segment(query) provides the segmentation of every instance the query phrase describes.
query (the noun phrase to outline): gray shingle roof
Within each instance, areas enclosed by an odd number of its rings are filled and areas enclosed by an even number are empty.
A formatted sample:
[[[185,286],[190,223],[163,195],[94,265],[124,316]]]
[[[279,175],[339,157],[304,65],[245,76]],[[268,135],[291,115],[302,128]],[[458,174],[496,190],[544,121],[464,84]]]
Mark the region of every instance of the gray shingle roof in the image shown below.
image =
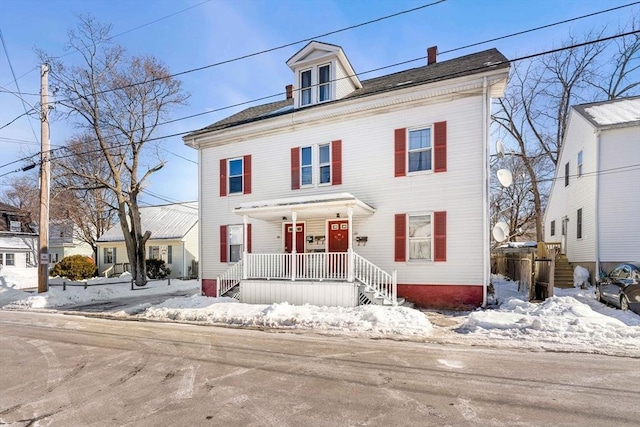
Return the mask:
[[[484,51],[441,62],[410,69],[383,76],[362,81],[363,88],[355,90],[347,96],[341,99],[321,104],[324,105],[342,102],[349,100],[426,84],[480,73],[495,69],[509,68],[509,60],[496,49],[492,48]],[[293,99],[287,99],[249,108],[185,136],[185,140],[200,134],[224,129],[260,120],[264,120],[283,115],[292,114],[293,110],[282,108],[293,104]],[[306,109],[318,107],[319,105],[304,107]],[[300,107],[297,111],[303,110]]]
[[[143,231],[150,231],[151,235],[150,240],[167,239],[181,239],[194,227],[198,219],[198,202],[187,202],[183,203],[156,206],[140,207],[140,211]],[[120,224],[116,224],[98,239],[98,242],[119,242],[124,241],[122,230]]]

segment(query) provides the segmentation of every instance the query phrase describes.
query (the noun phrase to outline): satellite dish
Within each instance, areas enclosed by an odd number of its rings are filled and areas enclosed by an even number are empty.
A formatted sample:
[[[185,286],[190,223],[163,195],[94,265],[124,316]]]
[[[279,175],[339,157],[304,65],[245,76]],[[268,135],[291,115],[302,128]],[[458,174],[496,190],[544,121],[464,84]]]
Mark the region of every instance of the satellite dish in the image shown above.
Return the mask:
[[[500,169],[496,172],[499,181],[503,187],[509,187],[512,183],[513,179],[512,174],[509,170],[505,169]]]
[[[492,233],[492,234],[494,238],[497,242],[502,242],[506,240],[508,236],[509,230],[509,226],[504,222],[498,222],[498,224],[497,222],[493,228]]]
[[[504,146],[502,140],[498,140],[496,143],[496,151],[499,158],[505,157],[504,156]]]

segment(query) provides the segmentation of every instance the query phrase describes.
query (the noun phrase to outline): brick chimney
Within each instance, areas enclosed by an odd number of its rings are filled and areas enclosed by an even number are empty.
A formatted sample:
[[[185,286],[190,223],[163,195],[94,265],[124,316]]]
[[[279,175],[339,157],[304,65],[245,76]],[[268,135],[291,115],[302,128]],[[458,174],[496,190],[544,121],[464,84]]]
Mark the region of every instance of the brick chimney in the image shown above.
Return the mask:
[[[286,99],[292,99],[293,97],[293,85],[291,84],[285,86],[286,95]]]
[[[432,46],[427,49],[427,65],[431,65],[437,62],[436,56],[437,58],[437,46]]]

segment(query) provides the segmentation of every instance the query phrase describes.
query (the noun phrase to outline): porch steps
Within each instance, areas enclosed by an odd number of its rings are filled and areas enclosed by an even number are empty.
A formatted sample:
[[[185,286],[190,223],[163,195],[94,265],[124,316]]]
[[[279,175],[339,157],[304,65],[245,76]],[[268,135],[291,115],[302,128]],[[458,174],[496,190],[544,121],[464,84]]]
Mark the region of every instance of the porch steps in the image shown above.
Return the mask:
[[[573,269],[568,260],[566,256],[562,254],[558,254],[555,259],[554,282],[554,287],[561,288],[574,288],[573,277]]]
[[[361,285],[359,293],[360,293],[359,297],[360,305],[372,305],[391,306],[394,304],[390,300],[384,297],[377,292],[373,290],[368,289],[367,285]],[[404,306],[406,302],[404,298],[397,298],[397,306]]]

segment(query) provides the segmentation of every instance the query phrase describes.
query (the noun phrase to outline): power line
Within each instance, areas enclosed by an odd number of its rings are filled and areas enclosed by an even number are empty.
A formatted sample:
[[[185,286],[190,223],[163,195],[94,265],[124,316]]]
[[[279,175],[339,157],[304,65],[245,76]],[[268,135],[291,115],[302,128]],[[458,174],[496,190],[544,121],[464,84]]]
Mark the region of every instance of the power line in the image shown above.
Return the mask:
[[[566,50],[611,40],[617,38],[640,33],[640,30],[636,30],[581,43],[545,51],[515,58],[506,62],[513,63]],[[161,125],[191,118],[200,115],[208,114],[248,104],[282,95],[284,92],[279,93],[262,97],[247,101],[226,106],[189,116],[160,123],[157,125]],[[354,74],[357,76],[417,61],[423,61],[427,56],[420,57],[400,62],[360,73]],[[202,129],[195,129],[147,139],[145,142],[149,142],[184,135]],[[451,73],[438,77],[437,80],[444,78],[449,78],[472,71],[478,71],[489,68],[486,66],[482,66],[474,69],[466,69],[463,71]],[[56,157],[58,159],[67,158],[76,155],[88,154],[101,151],[100,148],[84,152],[63,156]],[[128,145],[129,141],[121,144],[109,148],[109,149],[118,148]],[[427,84],[435,79],[428,79],[419,83],[423,84]],[[492,68],[504,62],[491,63]],[[354,76],[346,76],[332,81],[350,78]],[[384,91],[387,89],[383,88],[378,91]],[[52,152],[59,149],[49,150]],[[93,140],[90,142],[97,142],[97,140]],[[28,159],[33,156],[24,159]]]
[[[19,94],[21,92],[18,83],[16,79],[15,74],[5,42],[3,35],[0,29],[0,40],[2,44],[9,67],[17,89]],[[26,108],[25,101],[20,97],[24,111],[25,111],[24,115],[28,115],[29,113]],[[35,131],[32,125],[31,121],[28,121],[30,127],[36,140],[37,138]],[[1,129],[5,127],[14,122],[17,118],[6,125],[1,127],[0,128]]]
[[[640,0],[635,2],[604,10],[599,11],[588,14],[549,24],[529,29],[490,39],[480,42],[471,44],[437,53],[441,55],[477,46],[483,44],[508,38],[540,30],[586,18],[595,16],[635,5],[640,4]]]
[[[321,34],[316,36],[310,37],[260,51],[248,54],[230,59],[168,75],[126,85],[119,87],[96,92],[92,95],[98,95],[115,91],[170,78],[203,70],[226,64],[235,62],[252,57],[272,52],[296,45],[301,43],[308,42],[353,29],[361,27],[402,15],[418,11],[447,1],[448,0],[437,0],[437,1],[410,9],[405,10],[368,21]],[[58,103],[71,102],[78,100],[80,98],[69,98],[58,101]]]

